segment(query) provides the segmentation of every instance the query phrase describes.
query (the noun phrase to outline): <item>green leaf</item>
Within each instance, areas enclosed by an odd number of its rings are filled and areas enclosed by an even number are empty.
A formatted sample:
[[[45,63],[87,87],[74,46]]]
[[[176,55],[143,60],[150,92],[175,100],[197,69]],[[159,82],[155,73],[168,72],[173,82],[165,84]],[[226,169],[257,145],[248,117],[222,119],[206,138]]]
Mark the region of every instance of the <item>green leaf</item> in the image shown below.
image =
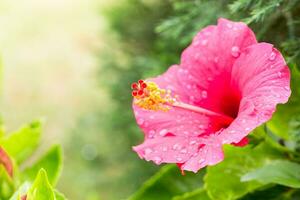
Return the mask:
[[[55,145],[44,155],[35,163],[30,167],[26,168],[23,173],[23,179],[33,181],[38,171],[42,168],[44,168],[48,175],[50,183],[54,186],[56,184],[62,169],[62,151],[60,146],[56,145]]]
[[[39,121],[35,121],[30,124],[23,127],[19,130],[11,134],[7,137],[1,138],[0,141],[1,146],[5,149],[8,154],[14,158],[17,162],[18,163],[20,163],[29,157],[35,151],[39,144],[41,132],[41,122]]]
[[[26,195],[28,190],[30,189],[31,185],[29,182],[26,182],[22,184],[10,199],[11,200],[20,200],[20,198],[24,195]]]
[[[204,179],[205,181],[205,187],[211,199],[216,200],[229,200],[236,199],[262,186],[263,185],[255,181],[247,182],[241,182],[240,179],[243,175],[259,167],[263,166],[264,163],[273,159],[281,158],[281,153],[276,150],[271,148],[267,144],[263,143],[253,149],[251,146],[243,147],[245,148],[235,147],[230,145],[224,146],[225,153],[225,157],[224,161],[217,165],[213,166],[207,168],[207,173]]]
[[[32,186],[29,190],[27,195],[27,199],[30,200],[55,200],[55,195],[53,189],[48,180],[47,173],[44,169],[41,169],[38,174]]]
[[[0,165],[0,199],[8,199],[14,192],[14,184],[13,180],[7,172],[7,171],[3,165]]]
[[[170,200],[174,196],[180,195],[186,192],[196,190],[194,189],[202,187],[203,183],[202,179],[205,171],[203,170],[196,174],[188,172],[187,171],[185,176],[181,175],[180,170],[174,165],[167,165],[162,167],[160,171],[156,173],[156,174],[143,184],[143,186],[134,194],[128,200],[151,200],[155,199],[166,200]]]
[[[300,166],[299,164],[284,160],[278,160],[267,164],[260,168],[250,172],[244,175],[241,179],[241,181],[249,181],[254,180],[258,181],[263,184],[274,183],[278,184],[295,188],[300,188]]]
[[[180,196],[173,197],[172,200],[210,200],[210,198],[208,196],[206,191],[202,188],[195,190],[191,192],[188,192]]]
[[[61,193],[59,191],[55,190],[54,192],[55,194],[56,200],[67,200],[65,196]]]

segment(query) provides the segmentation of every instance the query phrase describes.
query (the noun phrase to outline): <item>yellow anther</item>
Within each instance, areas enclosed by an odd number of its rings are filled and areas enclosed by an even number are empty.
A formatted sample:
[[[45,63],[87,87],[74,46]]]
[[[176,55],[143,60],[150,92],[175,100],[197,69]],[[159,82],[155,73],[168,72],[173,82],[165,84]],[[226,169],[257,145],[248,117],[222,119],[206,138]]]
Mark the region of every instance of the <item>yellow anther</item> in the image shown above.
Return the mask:
[[[171,92],[170,90],[160,89],[156,83],[152,82],[146,82],[147,86],[144,90],[144,91],[143,95],[140,95],[134,96],[134,104],[142,108],[147,110],[162,111],[167,111],[170,109],[170,105],[171,105],[177,100],[171,96]]]

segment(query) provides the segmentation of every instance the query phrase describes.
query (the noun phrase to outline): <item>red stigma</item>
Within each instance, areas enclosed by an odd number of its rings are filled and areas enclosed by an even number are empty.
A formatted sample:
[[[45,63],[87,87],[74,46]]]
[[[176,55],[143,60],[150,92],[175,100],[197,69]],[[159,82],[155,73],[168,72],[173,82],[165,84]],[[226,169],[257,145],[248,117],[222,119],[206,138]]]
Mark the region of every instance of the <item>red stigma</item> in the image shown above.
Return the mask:
[[[134,96],[134,97],[138,95],[138,92],[136,91],[132,91],[132,96]]]
[[[147,88],[147,84],[142,80],[139,80],[138,83],[135,82],[131,84],[131,88],[133,89],[132,94],[133,97],[140,96],[144,95],[145,93],[144,89]]]
[[[134,89],[138,89],[138,84],[134,82],[134,83],[131,84],[131,88]]]
[[[140,96],[144,94],[144,91],[142,89],[138,91],[138,95]]]
[[[141,88],[146,88],[147,86],[147,84],[146,83],[142,83],[141,86]]]

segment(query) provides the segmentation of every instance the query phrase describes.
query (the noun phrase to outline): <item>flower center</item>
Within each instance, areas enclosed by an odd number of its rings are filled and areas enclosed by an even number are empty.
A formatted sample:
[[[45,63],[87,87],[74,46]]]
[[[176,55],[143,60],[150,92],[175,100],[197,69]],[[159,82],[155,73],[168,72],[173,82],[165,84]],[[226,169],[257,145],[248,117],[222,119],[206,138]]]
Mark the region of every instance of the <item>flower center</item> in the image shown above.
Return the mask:
[[[226,124],[230,124],[234,120],[232,117],[219,113],[200,107],[178,101],[178,97],[176,95],[172,96],[170,90],[161,89],[156,83],[148,81],[139,80],[138,83],[133,83],[131,86],[132,90],[133,88],[132,95],[134,98],[134,104],[141,108],[148,110],[159,111],[165,111],[165,112],[169,111],[172,107],[176,107],[192,111],[206,115],[221,118]]]

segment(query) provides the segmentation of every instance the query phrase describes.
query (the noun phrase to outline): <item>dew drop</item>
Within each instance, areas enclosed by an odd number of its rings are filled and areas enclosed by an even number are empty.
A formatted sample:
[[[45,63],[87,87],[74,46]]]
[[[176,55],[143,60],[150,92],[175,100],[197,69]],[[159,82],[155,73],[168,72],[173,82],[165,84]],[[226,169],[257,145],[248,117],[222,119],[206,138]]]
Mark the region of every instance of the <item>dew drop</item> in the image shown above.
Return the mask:
[[[148,155],[154,151],[150,148],[146,148],[145,151],[145,155]]]
[[[231,55],[236,58],[240,55],[240,50],[238,46],[233,46],[231,49]]]
[[[287,86],[285,86],[284,89],[288,91],[291,89]]]
[[[178,157],[175,159],[178,161],[182,161],[182,158]]]
[[[137,122],[138,124],[139,125],[143,125],[144,121],[141,117],[140,120],[139,118]]]
[[[270,55],[269,60],[271,61],[275,60],[276,56],[276,53],[272,52]]]
[[[201,164],[204,160],[205,159],[199,159],[198,163]]]
[[[198,126],[200,129],[204,129],[204,124],[203,126],[202,124]]]
[[[186,150],[185,148],[181,150],[180,153],[184,153],[183,154],[187,153],[187,148]]]
[[[202,40],[201,44],[204,46],[207,45],[208,41],[206,40]]]
[[[166,129],[162,129],[159,133],[160,136],[165,136],[167,134],[168,130]]]
[[[207,98],[207,91],[203,90],[201,93],[201,94],[203,98]]]
[[[245,130],[248,131],[251,129],[248,127],[246,127]]]
[[[172,150],[177,150],[179,148],[179,144],[174,144],[172,148],[174,149]]]
[[[277,73],[279,78],[283,77],[282,76],[282,73],[280,72]]]
[[[215,57],[214,60],[215,63],[218,63],[219,59],[218,57]]]
[[[231,23],[229,23],[228,22],[227,27],[231,29],[233,27]]]
[[[200,40],[197,40],[193,42],[193,44],[194,46],[198,46],[200,44]]]
[[[156,156],[157,157],[153,157],[155,158],[153,159],[156,164],[160,164],[162,160],[160,157]]]
[[[155,131],[154,130],[150,130],[149,133],[148,138],[153,138],[155,134]]]
[[[197,141],[193,140],[192,141],[191,140],[189,144],[192,145],[196,144],[196,142]]]

